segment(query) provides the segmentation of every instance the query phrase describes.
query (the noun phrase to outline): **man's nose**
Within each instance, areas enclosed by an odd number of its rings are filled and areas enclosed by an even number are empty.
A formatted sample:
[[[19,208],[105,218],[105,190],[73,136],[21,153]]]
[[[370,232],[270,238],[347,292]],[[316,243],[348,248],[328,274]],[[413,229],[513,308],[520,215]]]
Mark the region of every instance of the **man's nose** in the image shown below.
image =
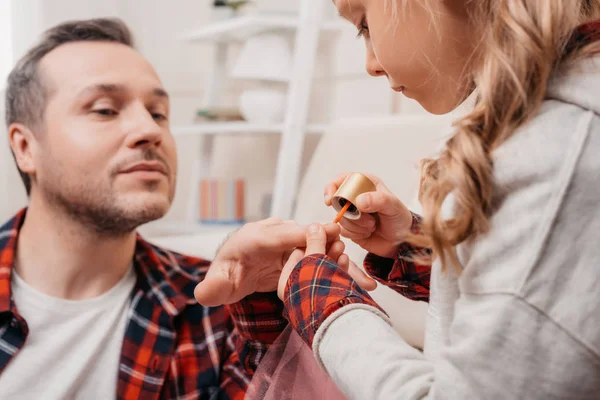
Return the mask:
[[[162,143],[164,132],[164,128],[159,125],[151,113],[144,107],[136,109],[131,118],[135,121],[132,125],[127,136],[127,145],[132,148],[141,147],[159,147]]]

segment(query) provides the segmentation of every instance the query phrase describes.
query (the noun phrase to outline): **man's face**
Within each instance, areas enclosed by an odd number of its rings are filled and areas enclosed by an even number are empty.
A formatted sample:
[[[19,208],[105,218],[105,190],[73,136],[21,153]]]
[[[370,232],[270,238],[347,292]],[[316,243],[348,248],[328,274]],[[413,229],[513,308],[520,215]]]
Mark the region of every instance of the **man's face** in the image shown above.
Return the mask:
[[[33,155],[35,166],[35,180],[32,196],[41,195],[45,201],[56,204],[73,216],[100,232],[110,234],[130,232],[142,224],[162,217],[168,210],[174,196],[177,158],[175,144],[169,128],[169,100],[154,69],[137,51],[124,45],[106,42],[77,42],[63,45],[44,57],[39,66],[40,77],[47,90],[47,102],[41,132],[37,132]]]

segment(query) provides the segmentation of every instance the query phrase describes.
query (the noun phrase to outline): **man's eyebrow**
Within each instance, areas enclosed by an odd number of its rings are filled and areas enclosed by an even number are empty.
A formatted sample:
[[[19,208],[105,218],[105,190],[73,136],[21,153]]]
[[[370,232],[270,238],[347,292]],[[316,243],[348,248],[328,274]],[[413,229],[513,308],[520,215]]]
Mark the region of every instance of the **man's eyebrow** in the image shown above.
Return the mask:
[[[125,86],[116,84],[95,84],[87,87],[81,90],[77,97],[81,97],[80,98],[95,94],[110,94],[121,93],[126,91]]]
[[[153,95],[157,97],[162,97],[168,99],[169,97],[168,93],[163,89],[161,88],[155,88],[152,92]]]
[[[92,85],[85,88],[79,93],[78,97],[83,97],[88,95],[97,94],[118,94],[123,93],[127,91],[126,85],[116,84],[112,84],[102,83]],[[164,89],[157,87],[152,90],[151,93],[154,96],[168,99],[169,97],[168,93]]]

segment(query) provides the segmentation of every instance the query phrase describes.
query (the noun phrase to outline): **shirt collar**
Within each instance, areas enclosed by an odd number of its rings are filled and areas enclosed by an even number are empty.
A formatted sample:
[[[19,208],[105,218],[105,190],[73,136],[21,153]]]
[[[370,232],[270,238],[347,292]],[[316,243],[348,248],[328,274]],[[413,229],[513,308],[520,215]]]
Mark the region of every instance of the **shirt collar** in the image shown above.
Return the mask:
[[[175,316],[182,312],[185,307],[195,303],[193,292],[196,285],[204,276],[209,266],[209,262],[192,257],[185,256],[165,250],[151,244],[138,235],[136,241],[136,247],[134,257],[134,264],[137,277],[136,291],[142,291],[144,295],[162,308],[171,316]],[[11,274],[15,261],[18,235],[26,214],[27,209],[23,209],[0,228],[0,314],[7,312],[16,313],[11,294]]]
[[[176,316],[185,309],[188,305],[197,304],[193,294],[195,286],[204,278],[211,262],[190,256],[186,256],[166,250],[151,244],[138,235],[134,263],[138,277],[138,286],[152,300],[158,303],[170,316]]]
[[[14,311],[14,306],[11,299],[11,274],[15,259],[18,233],[23,221],[27,210],[23,209],[15,216],[3,225],[0,229],[0,314],[7,312]]]

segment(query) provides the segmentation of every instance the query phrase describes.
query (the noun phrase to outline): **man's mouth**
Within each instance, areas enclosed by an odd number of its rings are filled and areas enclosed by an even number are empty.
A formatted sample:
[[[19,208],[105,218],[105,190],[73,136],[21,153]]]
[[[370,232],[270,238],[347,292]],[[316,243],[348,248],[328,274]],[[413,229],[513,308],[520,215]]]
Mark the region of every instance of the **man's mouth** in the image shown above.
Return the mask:
[[[168,169],[165,164],[159,161],[142,161],[128,166],[121,170],[119,174],[134,174],[139,177],[143,179],[155,179],[158,177],[163,176],[168,177],[169,174]]]

